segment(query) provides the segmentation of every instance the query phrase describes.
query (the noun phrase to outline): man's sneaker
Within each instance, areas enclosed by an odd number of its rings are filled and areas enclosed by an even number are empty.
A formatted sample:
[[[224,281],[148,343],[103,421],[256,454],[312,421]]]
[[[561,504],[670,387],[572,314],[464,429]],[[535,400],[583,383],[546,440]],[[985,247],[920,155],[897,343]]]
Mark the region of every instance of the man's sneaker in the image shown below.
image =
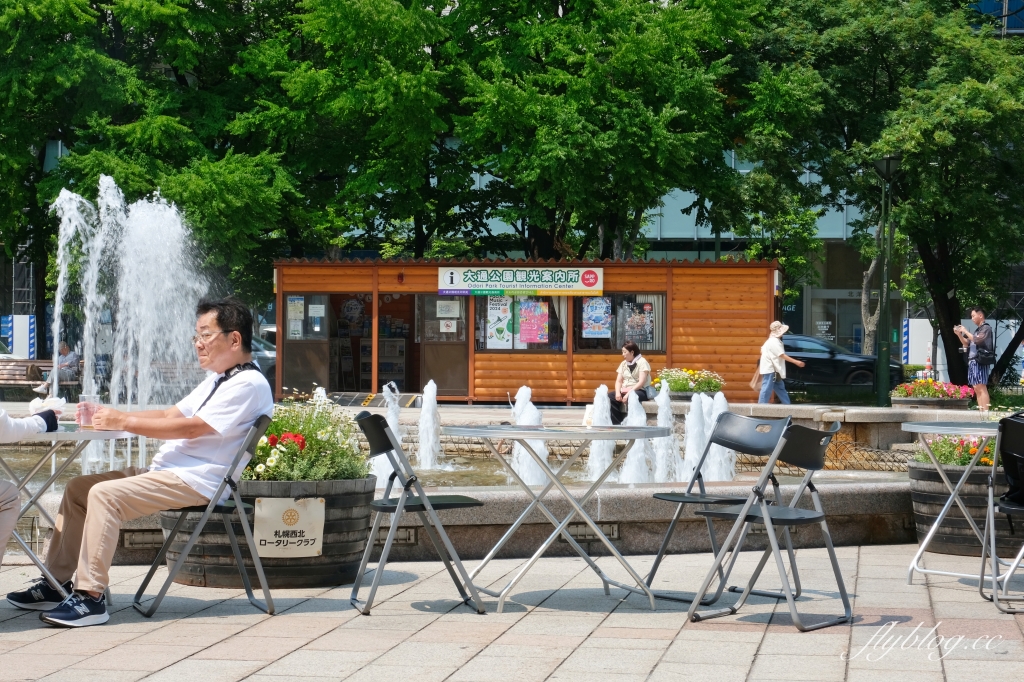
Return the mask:
[[[83,593],[73,592],[70,596],[54,609],[40,614],[40,620],[49,624],[66,627],[82,627],[106,623],[110,619],[106,608],[104,595],[95,598]]]
[[[45,394],[49,393],[51,387],[50,382],[46,381],[48,382],[44,382],[33,388],[33,391],[41,394]]]
[[[47,611],[59,606],[64,599],[60,592],[52,587],[46,579],[41,577],[36,580],[29,588],[23,591],[9,593],[6,600],[15,607],[27,610],[40,610]],[[67,593],[72,593],[72,582],[70,580],[62,586]]]

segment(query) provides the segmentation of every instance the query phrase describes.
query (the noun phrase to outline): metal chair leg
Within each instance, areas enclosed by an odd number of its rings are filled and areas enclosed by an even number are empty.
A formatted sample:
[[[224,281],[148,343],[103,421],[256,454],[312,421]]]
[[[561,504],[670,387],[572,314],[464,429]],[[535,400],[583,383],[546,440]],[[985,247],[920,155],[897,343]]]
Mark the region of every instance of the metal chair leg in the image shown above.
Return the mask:
[[[425,504],[427,514],[434,525],[434,529],[460,575],[473,600],[477,613],[482,614],[486,612],[478,592],[442,525],[436,511],[431,507],[419,482],[415,481],[415,485],[421,498]]]
[[[253,533],[238,490],[236,488],[233,492],[241,523],[248,547],[253,560],[254,566],[264,594],[266,608],[264,610],[270,615],[274,615],[275,609],[269,588],[269,584],[258,553]],[[250,601],[259,607],[259,603],[250,596]],[[233,535],[233,530],[229,528],[229,535]],[[238,567],[242,569],[242,563]]]
[[[195,529],[190,536],[174,564],[169,570],[166,580],[148,610],[143,608],[140,601],[133,602],[134,607],[147,617],[152,617],[162,601],[175,577],[184,564],[191,549],[197,541],[211,514],[213,508],[209,506],[202,516]],[[136,594],[136,599],[141,599],[141,594]],[[186,512],[182,512],[181,517],[186,516]],[[171,541],[170,537],[167,542]]]
[[[167,552],[170,546],[176,537],[181,527],[186,519],[187,513],[181,513],[173,528],[165,540],[148,572],[133,598],[133,606],[149,618],[155,611],[155,606],[152,606],[148,614],[142,606],[141,600],[144,595],[146,590],[159,567],[164,565]]]
[[[825,543],[833,569],[841,599],[844,606],[844,615],[830,620],[810,625],[804,624],[797,608],[795,598],[790,588],[785,566],[775,530],[767,511],[764,510],[765,515],[764,519],[773,553],[779,573],[782,586],[794,625],[801,632],[811,631],[847,622],[852,621],[852,609],[834,550],[827,524],[823,519],[821,523]]]
[[[383,512],[375,512],[374,519],[367,541],[367,545],[364,551],[359,568],[355,577],[350,597],[350,604],[361,611],[362,609],[361,603],[358,599],[358,594],[363,578],[368,571],[367,568],[376,540],[383,517]],[[372,570],[380,570],[379,565],[378,568]]]
[[[255,598],[253,590],[233,527],[231,516],[227,514],[221,514],[244,588],[251,604],[269,615],[274,615],[274,607],[262,568],[254,546],[254,542],[247,542],[248,547],[254,561],[261,588],[267,601],[264,603]],[[238,515],[242,518],[243,530],[246,526],[244,510],[240,510]]]
[[[448,573],[459,592],[464,603],[471,599],[459,578],[439,538],[432,527],[429,520],[424,512],[417,512],[426,533],[430,541],[438,555],[441,559]]]
[[[354,587],[350,603],[366,616],[370,614],[376,591],[379,586],[383,571],[397,532],[399,520],[404,509],[409,490],[403,489],[391,521],[391,526],[375,571],[366,602],[359,601],[357,596],[358,588]],[[368,540],[368,545],[364,558],[372,551],[372,541]]]

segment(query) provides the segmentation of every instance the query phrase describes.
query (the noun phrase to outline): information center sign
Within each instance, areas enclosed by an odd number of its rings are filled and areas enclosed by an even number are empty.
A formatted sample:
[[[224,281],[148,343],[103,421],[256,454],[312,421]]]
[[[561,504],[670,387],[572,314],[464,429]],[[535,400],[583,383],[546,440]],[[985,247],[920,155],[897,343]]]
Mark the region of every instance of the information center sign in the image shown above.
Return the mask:
[[[601,295],[603,291],[603,268],[515,267],[496,268],[476,267],[443,267],[438,269],[438,295],[549,296]]]

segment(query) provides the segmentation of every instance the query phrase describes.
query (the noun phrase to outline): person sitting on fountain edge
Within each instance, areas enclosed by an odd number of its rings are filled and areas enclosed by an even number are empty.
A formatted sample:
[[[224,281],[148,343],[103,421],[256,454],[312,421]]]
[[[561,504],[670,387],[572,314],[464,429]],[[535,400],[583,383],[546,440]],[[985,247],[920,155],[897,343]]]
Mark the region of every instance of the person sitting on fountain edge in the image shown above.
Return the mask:
[[[247,307],[238,300],[202,301],[197,308],[196,335],[192,337],[201,367],[211,373],[194,391],[170,409],[127,413],[109,408],[98,408],[93,418],[94,429],[119,430],[166,441],[147,469],[131,467],[122,470],[76,477],[66,487],[44,563],[53,575],[70,592],[72,575],[76,573],[73,590],[66,600],[42,577],[26,590],[8,594],[7,600],[18,608],[42,611],[40,619],[56,626],[79,627],[104,623],[109,619],[103,594],[109,583],[108,575],[122,523],[164,510],[208,504],[249,429],[261,415],[273,415],[273,397],[268,383],[251,359],[252,317]],[[235,477],[248,462],[243,458]]]

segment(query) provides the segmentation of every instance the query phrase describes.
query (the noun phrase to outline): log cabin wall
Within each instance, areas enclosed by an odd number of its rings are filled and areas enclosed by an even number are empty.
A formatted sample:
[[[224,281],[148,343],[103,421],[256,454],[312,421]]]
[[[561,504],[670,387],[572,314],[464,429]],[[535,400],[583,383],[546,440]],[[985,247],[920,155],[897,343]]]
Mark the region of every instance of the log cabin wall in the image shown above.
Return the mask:
[[[724,376],[726,396],[733,401],[753,401],[758,396],[748,386],[769,326],[775,315],[775,263],[699,262],[583,262],[487,261],[487,266],[590,266],[604,268],[604,294],[665,293],[666,336],[665,350],[644,352],[654,371],[667,366],[710,369]],[[532,386],[535,401],[591,403],[598,385],[614,386],[616,368],[621,360],[619,353],[578,350],[571,352],[470,352],[469,390],[467,396],[446,396],[441,399],[503,402],[523,385]],[[378,294],[437,294],[438,267],[473,265],[473,261],[311,261],[300,259],[275,262],[279,339],[279,369],[284,363],[285,343],[284,299],[290,294],[326,294],[373,291],[375,281]],[[377,310],[373,310],[373,345],[378,343]],[[470,333],[467,343],[474,344],[475,335]],[[280,375],[276,387],[280,398]]]

